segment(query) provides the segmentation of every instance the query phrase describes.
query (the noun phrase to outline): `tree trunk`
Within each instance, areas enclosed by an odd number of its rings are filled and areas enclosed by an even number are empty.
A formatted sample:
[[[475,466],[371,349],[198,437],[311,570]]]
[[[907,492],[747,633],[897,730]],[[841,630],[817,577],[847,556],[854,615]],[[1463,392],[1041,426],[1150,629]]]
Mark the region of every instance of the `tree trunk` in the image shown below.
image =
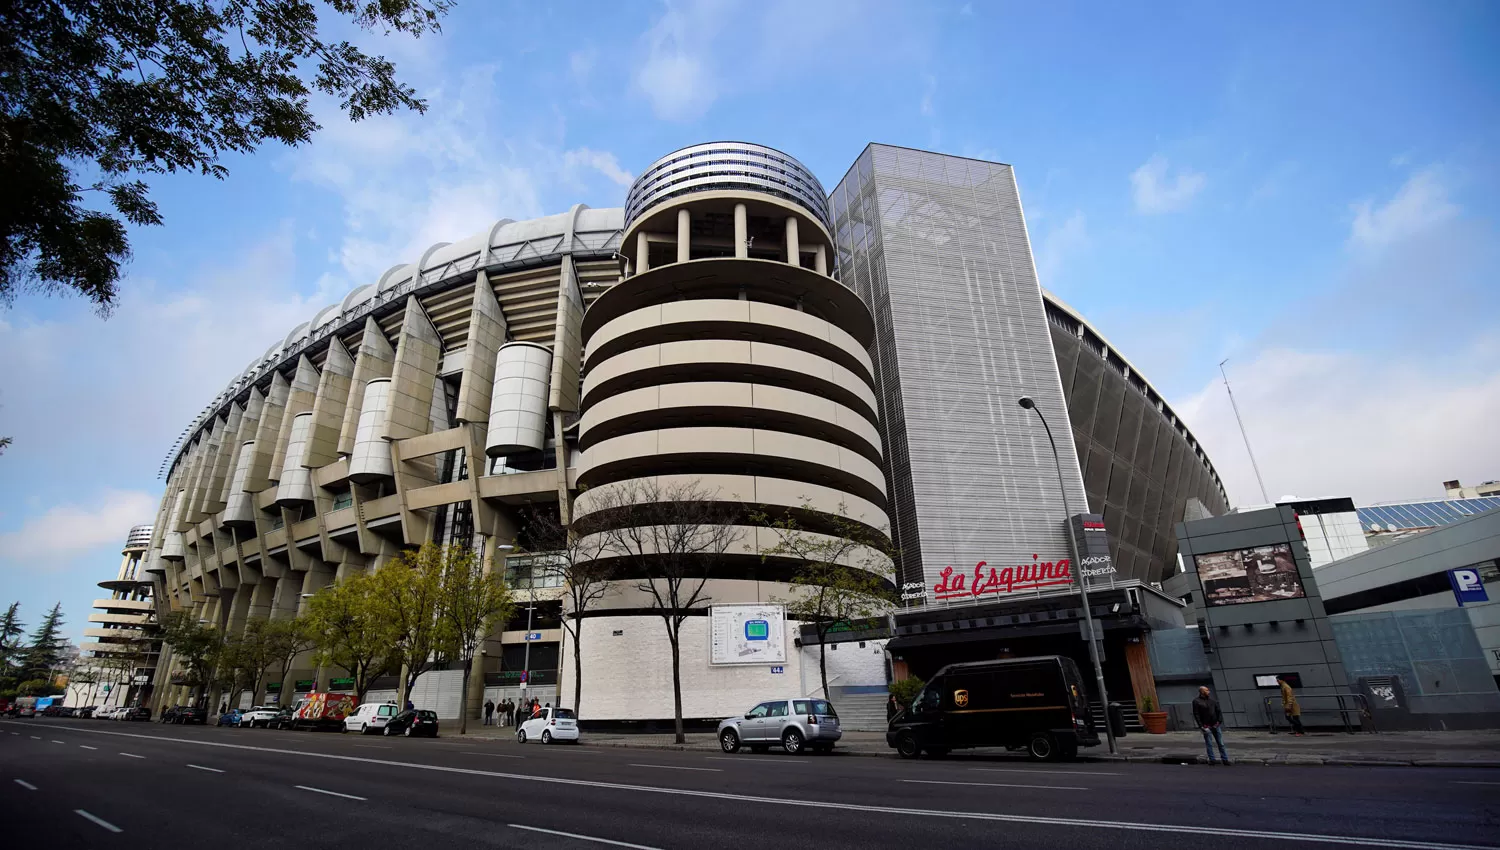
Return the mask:
[[[581,667],[581,638],[582,618],[575,620],[573,639],[574,675],[575,680],[574,697],[574,714],[581,719],[581,688],[582,684]]]
[[[675,744],[685,744],[680,675],[680,657],[679,640],[680,636],[669,623],[669,641],[671,645],[674,700],[674,712]]]
[[[828,681],[826,667],[826,632],[819,635],[819,646],[820,652],[819,657],[821,684],[822,684],[823,696],[825,700],[831,700],[831,696],[828,688]]]
[[[459,735],[466,735],[468,714],[468,688],[471,675],[472,658],[464,661],[462,665],[462,672],[461,707],[459,719]]]

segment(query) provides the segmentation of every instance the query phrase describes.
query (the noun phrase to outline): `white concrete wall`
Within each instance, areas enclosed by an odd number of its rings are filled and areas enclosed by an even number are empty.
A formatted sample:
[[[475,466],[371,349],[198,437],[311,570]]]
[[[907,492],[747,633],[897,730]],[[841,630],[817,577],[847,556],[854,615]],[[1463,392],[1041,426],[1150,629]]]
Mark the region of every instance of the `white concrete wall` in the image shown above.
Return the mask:
[[[840,687],[878,686],[882,688],[886,685],[886,671],[885,640],[865,641],[865,648],[860,648],[859,642],[849,642],[829,645],[826,657],[829,686],[836,695]],[[805,681],[802,688],[806,694],[821,693],[819,670],[819,649],[817,644],[800,648],[802,677]]]
[[[581,716],[584,720],[624,720],[667,719],[674,717],[670,647],[662,619],[656,616],[589,617],[583,630],[583,698]],[[741,713],[761,701],[778,696],[802,696],[802,659],[792,644],[800,624],[787,622],[785,639],[789,652],[781,674],[771,673],[771,665],[710,665],[709,617],[696,615],[683,622],[681,663],[684,718],[725,717]],[[573,706],[572,646],[565,640],[562,653],[559,688],[562,705]],[[809,688],[818,688],[815,666],[807,678]]]

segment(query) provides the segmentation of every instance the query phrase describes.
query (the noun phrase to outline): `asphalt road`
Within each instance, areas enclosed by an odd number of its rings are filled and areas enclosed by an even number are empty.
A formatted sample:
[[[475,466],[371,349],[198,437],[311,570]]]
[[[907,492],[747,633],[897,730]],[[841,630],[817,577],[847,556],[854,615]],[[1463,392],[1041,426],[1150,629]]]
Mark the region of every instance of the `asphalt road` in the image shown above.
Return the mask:
[[[431,740],[48,718],[0,722],[0,847],[40,843],[51,848],[306,848],[310,846],[433,848],[472,846],[548,850],[552,848],[730,848],[752,842],[758,847],[916,848],[1270,848],[1338,846],[1401,848],[1500,847],[1500,770],[1426,768],[1033,764],[1017,759],[955,757],[911,762],[845,756],[736,755],[444,738]]]

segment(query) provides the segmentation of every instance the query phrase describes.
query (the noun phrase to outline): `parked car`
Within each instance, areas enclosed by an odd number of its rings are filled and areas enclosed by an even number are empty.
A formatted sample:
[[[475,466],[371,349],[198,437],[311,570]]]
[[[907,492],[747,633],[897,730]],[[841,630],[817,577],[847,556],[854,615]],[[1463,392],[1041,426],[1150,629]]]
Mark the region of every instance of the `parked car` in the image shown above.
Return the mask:
[[[289,706],[276,710],[273,717],[265,723],[267,728],[278,729],[289,729],[293,728],[294,711]]]
[[[151,709],[146,706],[135,706],[128,709],[123,719],[131,721],[140,721],[149,722],[151,718]]]
[[[244,714],[238,709],[231,709],[219,715],[216,724],[218,726],[233,726],[238,727],[243,725]]]
[[[717,736],[724,752],[733,753],[746,745],[754,752],[763,752],[771,746],[780,746],[790,754],[798,754],[809,748],[816,752],[830,752],[842,735],[836,711],[828,700],[813,698],[791,698],[762,702],[740,717],[727,718],[718,725]]]
[[[911,707],[892,718],[885,739],[903,758],[915,758],[924,751],[938,758],[953,749],[1001,746],[1026,749],[1030,757],[1039,761],[1076,758],[1078,747],[1099,745],[1081,676],[1073,659],[1060,656],[1044,656],[947,665],[936,673],[913,701]]]
[[[395,735],[403,735],[407,737],[422,736],[437,737],[439,725],[436,713],[430,710],[404,710],[391,719],[383,728],[383,734],[388,736]]]
[[[395,716],[400,710],[395,702],[372,703],[361,705],[344,719],[343,732],[356,731],[362,734],[379,733]]]
[[[239,725],[251,728],[258,726],[269,726],[271,720],[277,715],[278,711],[275,707],[255,706],[242,714]]]
[[[523,744],[532,739],[540,740],[544,745],[559,741],[578,742],[580,733],[577,724],[577,719],[572,709],[562,708],[543,708],[539,715],[523,722],[518,728],[517,737],[518,742]]]
[[[206,725],[208,713],[206,708],[200,707],[184,707],[176,716],[173,722],[182,725],[196,724],[199,725]]]

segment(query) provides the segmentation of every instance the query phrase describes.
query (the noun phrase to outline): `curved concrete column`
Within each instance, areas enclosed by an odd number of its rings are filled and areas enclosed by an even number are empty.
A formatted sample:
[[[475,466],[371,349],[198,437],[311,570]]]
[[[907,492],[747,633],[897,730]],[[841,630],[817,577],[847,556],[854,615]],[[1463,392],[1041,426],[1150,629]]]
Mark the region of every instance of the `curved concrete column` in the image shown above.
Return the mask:
[[[548,390],[553,356],[547,348],[532,343],[508,343],[500,348],[496,356],[495,379],[486,438],[486,454],[493,458],[530,450],[539,450],[544,448],[548,415]]]
[[[286,507],[298,506],[313,501],[311,471],[302,464],[308,449],[314,415],[311,410],[294,416],[291,425],[285,458],[277,490],[277,504]]]
[[[353,452],[349,461],[349,478],[357,483],[364,483],[394,476],[389,446],[385,438],[386,409],[389,402],[390,378],[381,378],[368,381],[365,386],[361,413],[356,433]]]

